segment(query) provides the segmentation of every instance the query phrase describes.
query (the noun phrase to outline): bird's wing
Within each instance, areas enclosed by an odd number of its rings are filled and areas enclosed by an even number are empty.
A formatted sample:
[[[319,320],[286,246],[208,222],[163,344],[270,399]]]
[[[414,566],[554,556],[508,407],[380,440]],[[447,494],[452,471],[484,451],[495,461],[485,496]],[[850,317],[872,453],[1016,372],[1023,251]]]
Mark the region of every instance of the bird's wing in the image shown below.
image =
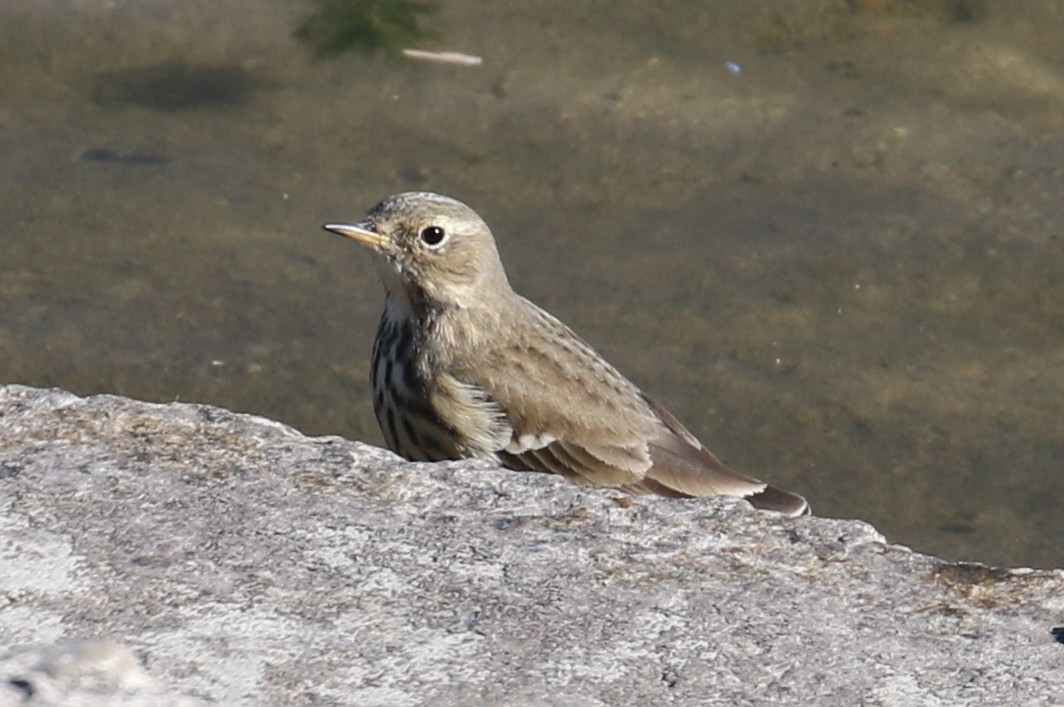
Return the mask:
[[[678,497],[725,495],[748,498],[755,504],[796,516],[805,510],[805,500],[734,471],[724,465],[663,407],[651,400],[563,324],[536,307],[537,326],[510,342],[514,349],[485,357],[490,363],[479,371],[481,379],[476,382],[499,407],[513,432],[509,440],[496,451],[501,461],[512,468],[556,473],[579,482]]]
[[[646,440],[657,424],[651,410],[640,400],[639,390],[559,321],[528,302],[526,326],[519,327],[499,345],[504,348],[489,347],[481,351],[476,370],[463,371],[458,377],[482,388],[486,397],[499,406],[513,434],[495,451],[502,462],[512,468],[557,473],[575,481],[607,486],[624,486],[640,482],[652,464]]]

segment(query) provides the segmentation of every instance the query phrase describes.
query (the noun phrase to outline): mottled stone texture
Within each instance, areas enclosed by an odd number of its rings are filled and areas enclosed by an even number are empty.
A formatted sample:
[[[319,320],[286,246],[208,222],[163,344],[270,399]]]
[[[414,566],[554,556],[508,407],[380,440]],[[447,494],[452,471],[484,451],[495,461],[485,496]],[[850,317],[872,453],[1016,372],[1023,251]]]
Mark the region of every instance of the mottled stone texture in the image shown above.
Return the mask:
[[[108,395],[83,399],[64,392],[0,386],[0,642],[0,704],[500,704],[574,705],[619,704],[1047,704],[1060,697],[1064,649],[1051,630],[1064,624],[1064,572],[1014,571],[945,563],[890,544],[862,522],[811,518],[786,520],[728,499],[673,501],[572,486],[555,477],[495,470],[482,464],[406,464],[384,450],[335,438],[311,439],[275,422],[204,406],[147,404]]]

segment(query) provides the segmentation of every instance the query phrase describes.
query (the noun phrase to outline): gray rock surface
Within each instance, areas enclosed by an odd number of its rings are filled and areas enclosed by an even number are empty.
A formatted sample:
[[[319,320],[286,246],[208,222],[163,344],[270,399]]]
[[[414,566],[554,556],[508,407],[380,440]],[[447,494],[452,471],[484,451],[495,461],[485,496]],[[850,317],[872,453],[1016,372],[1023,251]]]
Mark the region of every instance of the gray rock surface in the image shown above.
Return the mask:
[[[65,392],[0,386],[0,633],[0,704],[177,704],[298,705],[531,704],[535,705],[796,703],[905,705],[1051,704],[1062,695],[1064,647],[1050,631],[1064,623],[1064,571],[1003,570],[943,562],[888,543],[865,523],[821,518],[783,519],[729,499],[674,501],[571,486],[555,477],[496,470],[481,464],[408,464],[377,448],[336,438],[309,438],[275,422],[205,406],[148,404],[112,396],[82,399]]]
[[[61,705],[68,707],[103,707],[116,704],[143,707],[192,707],[203,702],[168,692],[146,673],[135,655],[127,646],[105,639],[89,640],[25,647],[0,652],[0,705],[34,704]]]

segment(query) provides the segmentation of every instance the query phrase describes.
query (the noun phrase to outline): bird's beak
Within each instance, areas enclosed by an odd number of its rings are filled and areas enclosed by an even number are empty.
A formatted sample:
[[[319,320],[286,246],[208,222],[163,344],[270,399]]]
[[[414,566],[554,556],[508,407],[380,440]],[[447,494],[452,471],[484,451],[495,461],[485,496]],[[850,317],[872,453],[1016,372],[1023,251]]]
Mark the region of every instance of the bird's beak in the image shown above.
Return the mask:
[[[389,241],[387,237],[370,230],[363,225],[359,224],[326,224],[321,227],[325,230],[370,246],[376,249],[383,249]]]

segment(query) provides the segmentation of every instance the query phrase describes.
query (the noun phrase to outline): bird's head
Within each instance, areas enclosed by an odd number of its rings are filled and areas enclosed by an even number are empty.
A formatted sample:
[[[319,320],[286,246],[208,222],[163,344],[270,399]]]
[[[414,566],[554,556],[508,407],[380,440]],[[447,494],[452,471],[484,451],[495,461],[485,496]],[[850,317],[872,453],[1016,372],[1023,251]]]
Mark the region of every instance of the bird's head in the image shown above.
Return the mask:
[[[422,301],[439,306],[469,307],[509,294],[511,290],[490,229],[473,209],[455,199],[429,192],[406,192],[389,197],[375,206],[362,221],[355,224],[325,224],[324,229],[367,245],[373,251],[381,278],[389,294],[412,303]]]

